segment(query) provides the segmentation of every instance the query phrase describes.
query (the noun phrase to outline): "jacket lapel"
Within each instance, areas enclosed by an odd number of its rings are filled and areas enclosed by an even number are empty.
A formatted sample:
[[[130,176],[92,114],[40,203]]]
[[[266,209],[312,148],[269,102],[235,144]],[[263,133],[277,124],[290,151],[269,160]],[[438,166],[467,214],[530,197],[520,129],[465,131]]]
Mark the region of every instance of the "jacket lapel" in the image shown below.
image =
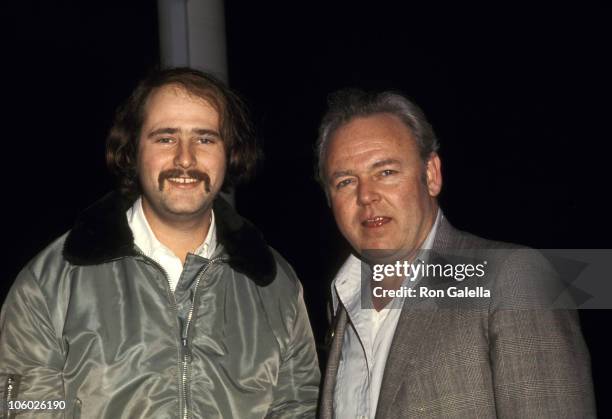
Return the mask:
[[[412,298],[404,301],[386,363],[381,386],[375,418],[382,419],[386,417],[391,406],[396,403],[395,398],[404,381],[409,381],[411,370],[419,360],[423,344],[429,338],[431,325],[435,315],[435,305],[430,300],[423,298]],[[432,249],[432,254],[441,254],[457,245],[457,240],[460,234],[442,217],[438,226]],[[440,285],[437,279],[427,278],[419,283],[433,289]],[[402,403],[416,402],[408,400]]]
[[[386,363],[380,390],[376,414],[376,419],[385,418],[389,409],[392,405],[403,381],[409,378],[411,366],[418,362],[421,346],[427,336],[434,313],[430,308],[415,308],[413,304],[404,304],[398,322]]]

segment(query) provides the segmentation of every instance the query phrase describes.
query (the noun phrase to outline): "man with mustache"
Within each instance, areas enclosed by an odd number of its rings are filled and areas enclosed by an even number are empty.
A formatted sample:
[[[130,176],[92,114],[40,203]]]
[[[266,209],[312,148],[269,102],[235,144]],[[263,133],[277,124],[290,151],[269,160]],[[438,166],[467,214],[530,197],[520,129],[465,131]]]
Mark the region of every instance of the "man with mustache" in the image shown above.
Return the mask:
[[[196,70],[181,68],[159,71],[144,79],[117,113],[107,141],[107,164],[119,181],[119,190],[106,196],[82,213],[71,231],[54,242],[22,270],[3,305],[0,323],[0,382],[3,406],[8,415],[45,413],[60,417],[113,418],[214,418],[314,417],[320,376],[314,342],[302,296],[302,288],[290,265],[266,243],[252,224],[240,217],[218,193],[250,175],[258,153],[243,105],[237,96],[214,77]],[[43,409],[40,402],[59,402]]]
[[[452,228],[438,207],[437,198],[442,186],[441,162],[437,153],[438,142],[421,109],[404,97],[392,92],[370,93],[348,89],[334,94],[320,127],[318,144],[319,176],[340,231],[353,248],[353,253],[341,268],[332,285],[334,316],[331,344],[320,404],[320,418],[580,418],[595,417],[589,357],[574,310],[550,309],[558,301],[549,266],[536,251],[514,245],[488,241]],[[426,275],[425,266],[451,266],[449,277],[439,271]],[[472,286],[472,295],[457,296],[456,290]],[[420,271],[400,270],[409,263]]]

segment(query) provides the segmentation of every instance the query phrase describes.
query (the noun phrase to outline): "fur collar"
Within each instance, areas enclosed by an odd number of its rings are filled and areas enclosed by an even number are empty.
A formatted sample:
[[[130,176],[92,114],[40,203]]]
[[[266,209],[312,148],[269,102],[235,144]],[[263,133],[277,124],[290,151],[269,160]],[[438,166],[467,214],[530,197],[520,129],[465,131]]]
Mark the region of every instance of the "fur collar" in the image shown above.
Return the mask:
[[[133,236],[125,214],[131,203],[122,198],[118,192],[111,192],[80,214],[65,241],[63,252],[65,258],[74,265],[96,265],[126,256],[136,256]],[[218,242],[222,244],[229,257],[229,263],[232,268],[252,279],[257,285],[264,286],[272,282],[276,274],[276,263],[260,232],[247,220],[241,217],[220,195],[213,204],[217,230]]]

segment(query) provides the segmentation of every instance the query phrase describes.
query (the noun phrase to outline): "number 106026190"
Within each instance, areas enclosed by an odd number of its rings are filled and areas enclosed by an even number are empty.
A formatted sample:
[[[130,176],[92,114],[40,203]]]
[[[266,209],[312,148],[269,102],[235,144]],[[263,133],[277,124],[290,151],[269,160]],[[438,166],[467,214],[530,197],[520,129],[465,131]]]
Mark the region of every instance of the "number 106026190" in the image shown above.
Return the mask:
[[[62,400],[42,401],[38,400],[11,400],[6,402],[8,410],[64,410],[66,407],[66,402]]]

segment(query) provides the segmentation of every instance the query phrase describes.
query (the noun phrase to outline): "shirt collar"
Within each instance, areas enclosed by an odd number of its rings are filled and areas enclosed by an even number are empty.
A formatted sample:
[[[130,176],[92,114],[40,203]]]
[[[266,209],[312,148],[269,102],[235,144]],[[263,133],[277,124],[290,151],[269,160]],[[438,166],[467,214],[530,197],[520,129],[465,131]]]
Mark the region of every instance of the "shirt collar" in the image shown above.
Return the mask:
[[[194,254],[210,259],[216,248],[217,243],[216,232],[215,217],[214,212],[211,208],[211,220],[207,235],[203,243],[195,250]]]
[[[438,208],[436,217],[431,229],[421,247],[421,251],[431,250],[432,249],[435,238],[440,222],[443,217],[442,211]]]
[[[134,244],[147,256],[152,257],[159,252],[173,254],[173,252],[159,241],[152,230],[147,220],[143,210],[141,197],[140,196],[126,213],[128,224],[134,236]],[[206,258],[210,258],[216,247],[217,243],[215,219],[214,211],[211,210],[211,223],[206,237],[202,243],[193,253]]]

